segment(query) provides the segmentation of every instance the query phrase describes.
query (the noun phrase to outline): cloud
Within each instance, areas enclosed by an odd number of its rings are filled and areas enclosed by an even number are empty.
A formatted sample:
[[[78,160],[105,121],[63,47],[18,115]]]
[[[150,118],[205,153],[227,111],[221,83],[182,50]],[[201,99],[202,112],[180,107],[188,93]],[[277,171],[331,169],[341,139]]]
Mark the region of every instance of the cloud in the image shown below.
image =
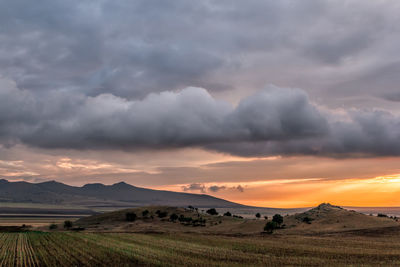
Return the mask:
[[[18,89],[12,81],[0,79],[0,140],[5,146],[21,142],[27,145],[46,148],[89,149],[123,149],[127,150],[148,149],[161,149],[183,147],[201,147],[222,152],[243,156],[295,155],[299,154],[340,157],[367,156],[400,156],[400,117],[388,111],[360,109],[343,110],[340,114],[334,110],[320,109],[312,103],[305,92],[299,89],[292,89],[269,86],[250,96],[243,99],[235,106],[212,97],[205,89],[190,87],[178,92],[166,92],[151,94],[140,100],[130,100],[109,94],[104,94],[94,97],[62,92],[48,94],[40,97],[25,90]]]
[[[196,183],[194,183],[186,186],[182,186],[182,190],[185,191],[200,191],[201,193],[205,193],[206,191],[206,189],[204,185],[202,184]]]
[[[396,33],[400,28],[398,21],[398,1],[361,1],[330,0],[317,2],[312,0],[298,2],[289,0],[275,1],[190,1],[179,0],[166,2],[158,0],[120,1],[72,1],[68,2],[44,0],[39,3],[25,0],[7,0],[0,3],[0,41],[0,68],[3,74],[15,81],[18,87],[41,94],[51,91],[65,91],[94,96],[106,93],[127,99],[142,98],[151,93],[176,90],[191,86],[202,87],[214,92],[244,88],[253,91],[268,82],[288,87],[308,88],[316,96],[330,95],[322,101],[341,105],[344,99],[352,101],[361,95],[376,96],[377,91],[383,90],[388,94],[398,91],[398,79],[395,70],[389,78],[386,71],[399,62],[397,54],[400,39]],[[365,83],[365,76],[374,78]],[[350,84],[341,87],[337,84]]]
[[[242,193],[244,192],[244,188],[240,185],[236,186],[230,186],[230,187],[223,185],[214,185],[208,186],[204,184],[200,183],[194,183],[184,186],[182,186],[182,190],[185,191],[198,191],[202,193],[210,192],[211,193],[216,193],[222,191],[228,190],[232,191],[238,191]]]
[[[226,188],[225,186],[221,186],[213,185],[215,186],[211,186],[207,189],[210,191],[213,192],[218,192],[218,191],[226,189]]]

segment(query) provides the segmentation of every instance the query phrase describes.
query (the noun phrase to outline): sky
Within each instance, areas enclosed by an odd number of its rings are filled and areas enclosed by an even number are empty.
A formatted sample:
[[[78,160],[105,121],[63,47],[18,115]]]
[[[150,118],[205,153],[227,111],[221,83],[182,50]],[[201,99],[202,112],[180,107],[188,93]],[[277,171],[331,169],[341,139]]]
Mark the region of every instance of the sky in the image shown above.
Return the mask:
[[[395,0],[306,0],[256,1],[222,0],[214,1],[156,0],[118,1],[2,0],[0,4],[0,177],[12,181],[40,182],[54,180],[77,186],[97,182],[108,184],[123,181],[137,186],[193,193],[203,193],[250,205],[269,207],[307,207],[324,202],[351,206],[400,206],[400,51],[400,2]]]

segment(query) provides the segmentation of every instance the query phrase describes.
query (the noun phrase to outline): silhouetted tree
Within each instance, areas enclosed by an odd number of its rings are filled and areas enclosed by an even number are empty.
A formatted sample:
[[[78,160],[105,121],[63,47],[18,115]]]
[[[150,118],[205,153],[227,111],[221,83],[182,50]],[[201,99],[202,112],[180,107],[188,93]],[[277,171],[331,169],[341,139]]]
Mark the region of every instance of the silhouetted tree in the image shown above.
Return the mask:
[[[304,217],[302,221],[308,224],[311,224],[312,219],[311,218],[306,216],[307,217]]]
[[[279,227],[283,222],[283,217],[279,214],[275,214],[273,217],[272,221],[275,222]]]
[[[170,215],[170,220],[174,222],[178,219],[178,215],[174,213]]]
[[[126,219],[127,221],[132,222],[136,220],[137,216],[134,212],[130,212],[126,213]]]
[[[278,226],[276,222],[272,221],[268,222],[267,222],[264,228],[264,230],[265,232],[272,233],[274,229],[275,230],[277,227],[278,229]]]
[[[227,212],[222,215],[224,216],[232,216],[232,215],[228,210]]]
[[[142,211],[142,216],[144,217],[148,217],[146,216],[150,213],[149,212],[146,208],[146,210]]]
[[[157,210],[156,213],[157,214],[159,218],[163,218],[168,216],[168,212],[164,211]]]
[[[210,208],[212,209],[208,209],[206,212],[211,215],[218,215],[218,213],[215,208]]]
[[[73,224],[72,221],[67,220],[65,221],[64,222],[64,227],[65,229],[69,229],[72,228]]]
[[[268,216],[264,216],[264,219],[267,220],[268,220]]]
[[[261,214],[260,213],[256,213],[255,215],[258,220],[261,216]]]

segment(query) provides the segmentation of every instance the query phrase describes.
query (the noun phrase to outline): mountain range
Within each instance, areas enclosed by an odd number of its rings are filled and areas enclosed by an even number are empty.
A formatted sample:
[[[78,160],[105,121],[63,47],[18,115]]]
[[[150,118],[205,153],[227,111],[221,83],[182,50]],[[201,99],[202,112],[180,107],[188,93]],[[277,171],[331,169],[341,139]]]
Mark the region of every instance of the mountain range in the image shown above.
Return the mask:
[[[51,181],[39,183],[19,182],[11,182],[4,179],[0,179],[0,202],[14,202],[69,205],[75,205],[91,207],[122,207],[133,206],[158,205],[184,207],[191,205],[199,207],[232,208],[238,208],[246,206],[204,194],[197,194],[157,190],[137,187],[124,182],[116,183],[112,185],[106,185],[99,183],[87,184],[81,187],[71,186],[55,181]]]

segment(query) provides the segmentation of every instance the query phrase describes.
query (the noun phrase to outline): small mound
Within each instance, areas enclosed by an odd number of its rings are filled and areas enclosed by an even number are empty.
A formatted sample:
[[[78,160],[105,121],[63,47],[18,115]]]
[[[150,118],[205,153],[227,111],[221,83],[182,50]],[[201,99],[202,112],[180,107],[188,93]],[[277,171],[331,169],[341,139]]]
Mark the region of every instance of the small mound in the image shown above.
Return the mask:
[[[284,222],[289,231],[325,232],[343,231],[359,229],[379,228],[384,227],[399,226],[400,224],[396,221],[389,218],[385,218],[370,216],[350,210],[347,210],[338,206],[335,206],[328,203],[323,203],[318,206],[305,212],[285,217]]]

